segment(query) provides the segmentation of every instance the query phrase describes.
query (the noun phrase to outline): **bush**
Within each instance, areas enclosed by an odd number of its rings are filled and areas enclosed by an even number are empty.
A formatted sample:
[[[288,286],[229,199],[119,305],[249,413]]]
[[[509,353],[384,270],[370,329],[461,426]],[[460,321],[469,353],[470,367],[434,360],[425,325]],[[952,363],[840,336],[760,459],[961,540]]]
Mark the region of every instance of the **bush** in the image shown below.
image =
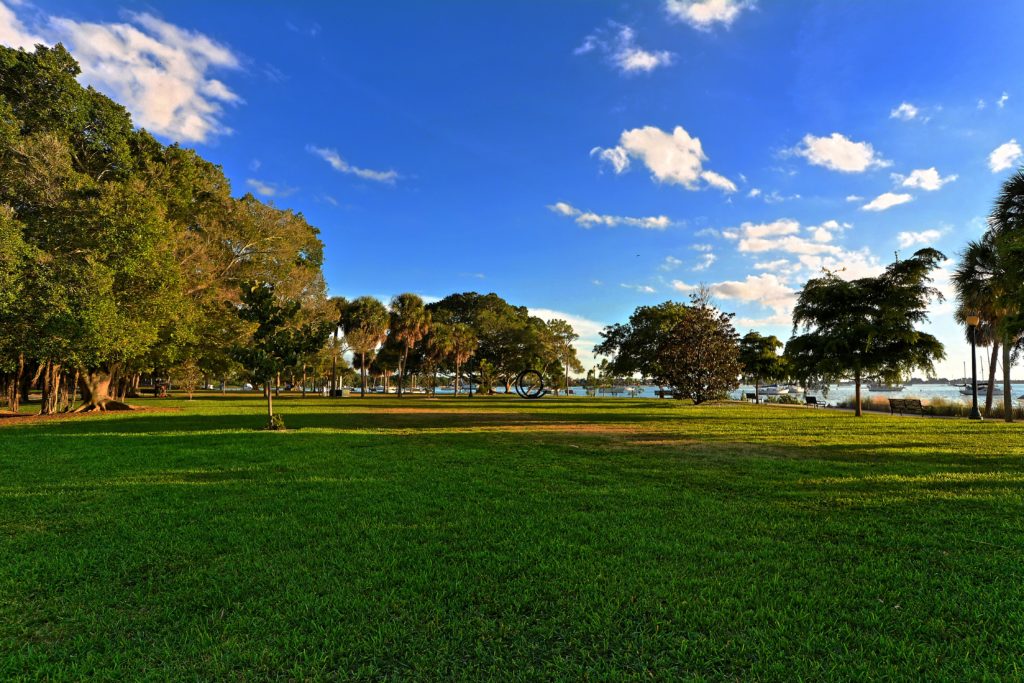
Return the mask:
[[[286,427],[283,418],[280,414],[273,414],[270,419],[269,424],[266,429],[273,431],[282,431],[286,430]]]

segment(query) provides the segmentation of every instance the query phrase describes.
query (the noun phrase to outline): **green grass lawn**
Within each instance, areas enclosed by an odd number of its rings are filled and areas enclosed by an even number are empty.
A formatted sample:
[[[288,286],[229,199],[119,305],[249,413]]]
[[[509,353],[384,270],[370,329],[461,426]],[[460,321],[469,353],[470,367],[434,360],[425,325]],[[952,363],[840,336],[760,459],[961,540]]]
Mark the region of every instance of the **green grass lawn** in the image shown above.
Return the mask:
[[[139,401],[176,410],[0,423],[0,679],[186,678],[593,679],[1024,678],[1024,425],[851,414],[822,410],[741,406],[690,407],[673,401],[610,399],[314,399],[282,398],[276,404],[291,431],[263,433],[259,398],[206,396],[193,400]]]

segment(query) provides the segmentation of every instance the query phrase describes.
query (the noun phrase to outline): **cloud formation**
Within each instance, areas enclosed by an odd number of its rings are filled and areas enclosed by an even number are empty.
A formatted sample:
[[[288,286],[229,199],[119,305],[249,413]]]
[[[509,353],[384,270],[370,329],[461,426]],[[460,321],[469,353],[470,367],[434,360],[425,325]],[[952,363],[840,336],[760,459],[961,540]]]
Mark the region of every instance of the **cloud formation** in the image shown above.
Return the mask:
[[[894,181],[901,183],[902,187],[907,187],[921,189],[927,191],[937,191],[943,186],[958,179],[958,175],[954,174],[948,176],[942,177],[934,166],[926,169],[919,169],[913,170],[909,176],[904,176],[900,174],[891,174]]]
[[[354,175],[364,179],[387,184],[394,184],[399,175],[395,170],[379,171],[352,166],[340,156],[336,150],[329,148],[323,148],[312,145],[308,145],[306,149],[311,153],[323,159],[335,170],[342,173]]]
[[[698,190],[704,187],[713,187],[728,193],[736,191],[736,185],[726,177],[714,171],[704,168],[703,163],[709,159],[704,153],[700,139],[690,135],[682,126],[678,126],[670,133],[652,126],[623,131],[617,147],[607,148],[596,147],[591,150],[591,155],[595,155],[612,166],[616,173],[622,173],[628,170],[633,159],[638,159],[646,166],[654,180],[668,184],[678,184],[689,190]]]
[[[913,199],[912,195],[905,193],[897,193],[887,192],[878,196],[870,202],[861,207],[861,210],[878,212],[886,210],[895,206],[909,202]]]
[[[565,202],[560,201],[546,207],[557,214],[573,218],[575,222],[585,228],[590,228],[596,225],[603,225],[609,227],[616,227],[622,225],[646,229],[663,230],[670,226],[672,222],[667,216],[635,217],[600,214],[581,210]]]
[[[743,11],[752,8],[755,3],[751,0],[666,0],[665,8],[671,18],[684,22],[697,29],[705,31],[709,31],[717,25],[721,25],[727,28],[738,18]]]
[[[869,142],[853,142],[840,133],[835,132],[826,137],[818,137],[811,134],[805,135],[800,144],[790,151],[807,160],[810,164],[845,173],[860,173],[870,169],[890,166],[891,162],[880,157]]]
[[[1015,139],[1012,139],[1004,143],[991,152],[988,158],[988,163],[990,170],[994,173],[1012,168],[1024,155],[1020,146]]]
[[[893,118],[905,121],[909,121],[917,117],[919,112],[918,108],[912,104],[907,102],[903,102],[896,108],[890,111],[890,118]]]
[[[587,36],[582,44],[574,50],[574,54],[581,55],[597,51],[604,54],[612,65],[622,73],[626,74],[641,73],[648,73],[659,67],[671,65],[674,55],[668,51],[650,51],[636,45],[636,32],[629,26],[611,23],[614,32],[610,36],[608,30],[600,29]]]
[[[942,232],[934,229],[915,232],[911,231],[905,231],[898,233],[897,237],[900,248],[907,248],[918,244],[925,245],[929,245],[933,243],[942,236]]]
[[[132,115],[135,124],[161,136],[181,142],[204,142],[218,135],[230,134],[231,130],[223,121],[224,105],[235,105],[243,100],[225,84],[212,75],[216,71],[241,69],[240,59],[230,48],[201,33],[182,28],[147,13],[127,13],[125,22],[109,23],[82,22],[58,16],[43,17],[39,25],[28,29],[9,7],[0,2],[0,43],[30,49],[36,43],[51,45],[62,42],[80,63],[82,82],[92,86],[124,105]]]

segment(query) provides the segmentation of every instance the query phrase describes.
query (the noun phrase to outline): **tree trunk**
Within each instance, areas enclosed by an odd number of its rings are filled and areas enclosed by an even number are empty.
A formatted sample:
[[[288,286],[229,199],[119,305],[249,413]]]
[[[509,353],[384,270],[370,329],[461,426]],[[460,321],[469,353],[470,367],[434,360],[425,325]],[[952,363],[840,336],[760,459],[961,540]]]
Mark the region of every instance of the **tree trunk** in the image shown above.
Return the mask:
[[[755,402],[758,406],[760,403],[760,398],[759,387],[760,389],[759,381],[759,377],[755,377]]]
[[[267,415],[268,419],[267,428],[272,430],[273,424],[273,393],[271,389],[269,380],[264,383],[264,391],[267,402]]]
[[[18,390],[21,403],[27,403],[30,399],[30,390],[34,380],[34,376],[27,363],[24,362],[24,355],[20,356]]]
[[[859,417],[863,416],[861,400],[861,375],[859,369],[855,374],[855,416]]]
[[[12,412],[18,413],[20,409],[21,393],[21,387],[25,373],[25,361],[24,354],[19,354],[17,369],[9,388],[8,406]]]
[[[301,397],[304,398],[306,397],[307,371],[306,365],[307,364],[303,363],[302,368],[302,377],[301,381],[302,385],[301,390]]]
[[[133,410],[132,407],[122,402],[111,399],[109,395],[110,385],[115,378],[116,366],[106,369],[84,369],[79,372],[79,386],[82,393],[83,403],[75,412],[86,412],[116,410]]]
[[[1011,345],[1008,340],[1004,340],[1002,352],[1003,360],[1003,390],[1004,422],[1014,422],[1012,389],[1010,381],[1011,377]]]
[[[398,398],[402,398],[403,392],[403,385],[405,372],[405,368],[407,363],[409,348],[407,345],[404,350],[403,356],[399,364],[398,386],[397,391]]]
[[[454,383],[454,393],[455,397],[459,397],[460,381],[460,371],[461,363],[456,362],[455,374]]]
[[[365,352],[360,354],[361,361],[360,363],[361,385],[361,392],[360,397],[365,399],[366,387],[367,389],[366,373],[365,356]]]
[[[988,384],[986,391],[984,416],[990,418],[994,397],[994,386],[996,378],[996,370],[998,363],[1000,344],[998,341],[993,341],[992,348],[989,371]]]

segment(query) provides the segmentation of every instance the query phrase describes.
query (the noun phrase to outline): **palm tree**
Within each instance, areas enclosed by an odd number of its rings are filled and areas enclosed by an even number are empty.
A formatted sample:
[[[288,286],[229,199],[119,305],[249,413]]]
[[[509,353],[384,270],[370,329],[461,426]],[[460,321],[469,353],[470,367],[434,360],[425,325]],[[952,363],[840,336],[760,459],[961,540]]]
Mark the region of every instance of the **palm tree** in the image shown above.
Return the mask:
[[[450,358],[455,367],[455,396],[459,396],[459,388],[461,376],[461,366],[473,356],[479,343],[475,333],[469,325],[464,323],[456,323],[449,325],[439,325],[434,328],[432,335],[432,344],[438,349],[443,350],[445,356]]]
[[[957,322],[964,325],[966,338],[970,344],[972,334],[977,334],[976,340],[979,345],[992,348],[984,415],[989,416],[992,407],[998,352],[1001,346],[999,330],[1001,323],[1000,308],[997,304],[997,278],[1001,269],[995,242],[989,232],[981,240],[969,242],[953,273],[952,280],[958,304],[954,316]],[[978,315],[981,321],[976,331],[972,331],[965,321],[969,315]]]
[[[1014,173],[1003,183],[989,219],[989,230],[996,247],[998,268],[995,280],[994,296],[1001,314],[999,330],[1002,346],[1004,398],[1004,419],[1009,422],[1013,421],[1012,405],[1013,401],[1010,379],[1012,363],[1012,352],[1019,342],[1024,331],[1024,322],[1021,318],[1021,306],[1024,293],[1022,278],[1024,271],[1024,192],[1024,167]]]
[[[393,298],[390,305],[391,315],[391,334],[402,347],[403,351],[399,366],[398,389],[398,397],[402,398],[403,388],[403,382],[410,350],[429,332],[431,321],[431,313],[425,309],[422,298],[413,293],[404,293]]]
[[[367,370],[366,355],[374,352],[386,338],[388,333],[389,317],[387,309],[378,299],[368,296],[363,296],[352,301],[345,309],[343,323],[345,338],[350,348],[360,356],[361,391],[360,396],[365,397],[367,382],[366,378]]]

